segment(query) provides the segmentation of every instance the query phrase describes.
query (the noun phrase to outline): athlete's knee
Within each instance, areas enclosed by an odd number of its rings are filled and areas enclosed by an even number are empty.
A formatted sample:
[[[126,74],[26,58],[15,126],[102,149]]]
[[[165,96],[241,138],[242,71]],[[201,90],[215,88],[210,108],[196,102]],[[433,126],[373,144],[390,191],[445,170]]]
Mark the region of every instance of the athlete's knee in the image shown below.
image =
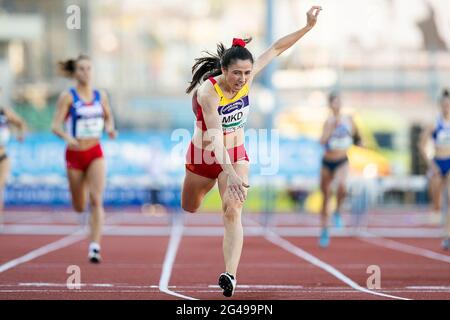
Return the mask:
[[[186,201],[182,200],[182,202],[181,206],[184,211],[191,213],[196,213],[198,211],[199,207],[199,205],[196,205],[191,202]]]
[[[339,185],[337,190],[338,196],[342,197],[346,196],[347,192],[346,187],[345,185]]]
[[[243,205],[244,204],[239,201],[235,200],[228,200],[223,203],[224,220],[225,219],[229,222],[234,222],[240,218]]]
[[[330,197],[331,193],[331,188],[328,186],[329,187],[321,188],[321,192],[323,197],[323,200],[328,199]]]
[[[191,206],[187,205],[182,205],[182,209],[187,212],[190,213],[196,213],[198,211],[198,207]]]
[[[103,198],[101,194],[90,194],[89,198],[90,202],[90,206],[95,208],[102,207],[103,205]]]
[[[225,211],[224,212],[224,218],[225,222],[234,224],[235,223],[239,221],[240,221],[241,215],[241,210],[237,208],[230,207]]]
[[[72,206],[75,212],[78,213],[84,213],[86,209],[86,205],[81,203],[73,203]]]

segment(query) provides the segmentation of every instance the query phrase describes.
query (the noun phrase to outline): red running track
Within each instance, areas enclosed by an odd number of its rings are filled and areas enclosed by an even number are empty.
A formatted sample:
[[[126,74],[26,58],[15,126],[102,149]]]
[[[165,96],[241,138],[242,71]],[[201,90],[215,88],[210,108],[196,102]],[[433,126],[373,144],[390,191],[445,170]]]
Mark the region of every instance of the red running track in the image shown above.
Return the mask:
[[[238,276],[238,287],[233,298],[241,300],[304,299],[450,299],[450,254],[439,249],[439,238],[388,238],[398,245],[404,244],[418,251],[413,253],[386,247],[385,239],[374,238],[369,242],[362,238],[342,237],[333,237],[330,248],[322,249],[317,246],[317,239],[312,237],[282,237],[271,241],[262,234],[246,237]],[[6,234],[0,236],[0,299],[180,299],[180,297],[160,291],[159,286],[171,234],[155,235],[106,235],[102,243],[104,262],[99,265],[91,265],[86,260],[88,240],[80,239],[47,253],[43,252],[36,258],[13,266],[5,271],[1,269],[8,262],[65,237],[64,235],[47,235]],[[217,277],[223,271],[222,240],[219,234],[204,235],[204,231],[220,227],[220,216],[204,216],[208,223],[198,223],[199,215],[188,219],[185,230],[178,247],[173,265],[166,266],[171,272],[168,288],[170,292],[197,299],[224,299],[217,285]],[[381,271],[381,290],[368,290],[365,283],[370,275],[366,272],[369,265],[378,265]],[[69,265],[78,265],[81,271],[81,289],[68,290],[66,282],[69,275],[66,271]],[[131,224],[154,225],[149,217],[134,216]],[[437,258],[424,257],[419,249],[424,249],[435,253]],[[119,221],[116,225],[118,230],[130,226],[130,221]],[[19,225],[17,218],[10,226]],[[156,226],[161,224],[161,218],[157,218]],[[299,257],[306,252],[308,258]],[[288,245],[291,251],[279,244]],[[195,232],[189,227],[199,227]],[[339,275],[330,274],[330,270]],[[65,221],[58,219],[58,224]],[[66,224],[74,224],[72,220]],[[319,260],[322,267],[317,266]]]

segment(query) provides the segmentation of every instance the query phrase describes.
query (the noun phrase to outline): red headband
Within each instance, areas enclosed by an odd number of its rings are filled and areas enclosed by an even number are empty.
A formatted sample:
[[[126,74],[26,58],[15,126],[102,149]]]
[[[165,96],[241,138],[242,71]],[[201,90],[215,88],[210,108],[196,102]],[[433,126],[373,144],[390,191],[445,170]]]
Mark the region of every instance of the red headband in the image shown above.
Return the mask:
[[[246,45],[245,41],[243,39],[237,38],[233,38],[232,46],[236,46],[245,47]]]

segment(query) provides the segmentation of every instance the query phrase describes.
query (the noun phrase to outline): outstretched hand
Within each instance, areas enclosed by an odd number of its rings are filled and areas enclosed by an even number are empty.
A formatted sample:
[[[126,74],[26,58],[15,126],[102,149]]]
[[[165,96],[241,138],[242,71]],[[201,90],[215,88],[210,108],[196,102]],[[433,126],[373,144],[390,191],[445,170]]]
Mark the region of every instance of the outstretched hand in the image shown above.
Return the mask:
[[[307,27],[309,28],[313,28],[315,25],[317,21],[318,16],[323,7],[319,6],[313,6],[307,13]]]

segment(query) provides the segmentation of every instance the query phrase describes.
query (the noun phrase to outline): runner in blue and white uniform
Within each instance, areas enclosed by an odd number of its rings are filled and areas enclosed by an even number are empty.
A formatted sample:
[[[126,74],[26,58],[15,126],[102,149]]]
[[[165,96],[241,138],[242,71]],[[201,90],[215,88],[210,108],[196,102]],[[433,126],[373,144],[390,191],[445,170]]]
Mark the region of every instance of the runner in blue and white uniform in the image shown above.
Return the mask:
[[[448,90],[444,90],[441,99],[441,113],[434,125],[425,129],[422,133],[419,143],[419,149],[422,156],[427,163],[429,171],[430,183],[434,187],[431,189],[434,205],[438,211],[433,214],[437,217],[440,217],[441,199],[441,194],[446,190],[450,193],[450,182],[449,178],[450,166],[450,95]],[[442,242],[442,247],[445,251],[449,249],[450,229],[450,205],[448,205],[448,210],[444,225],[444,238]],[[426,145],[430,138],[432,140],[434,148],[434,157],[432,158],[427,155]],[[450,203],[450,195],[448,198]]]
[[[353,145],[355,136],[358,144],[360,143],[360,136],[356,124],[351,116],[341,114],[341,100],[339,95],[332,93],[329,97],[329,105],[331,110],[331,114],[326,121],[324,125],[320,142],[325,147],[325,151],[322,162],[320,182],[320,186],[323,197],[321,212],[321,231],[319,241],[320,247],[328,247],[329,243],[328,220],[328,210],[329,204],[332,194],[331,186],[334,180],[336,180],[337,186],[337,205],[333,216],[335,224],[338,228],[343,226],[341,215],[341,207],[346,195],[346,181],[349,167],[347,153],[348,149]]]
[[[103,197],[106,177],[105,162],[100,142],[100,138],[105,130],[110,139],[114,139],[117,134],[108,98],[106,93],[93,88],[91,82],[92,75],[90,58],[82,55],[75,59],[71,59],[60,63],[61,72],[76,81],[76,85],[60,95],[52,125],[52,132],[66,141],[67,146],[65,155],[67,174],[72,200],[72,205],[76,212],[82,213],[86,210],[87,200],[89,200],[90,216],[90,241],[88,256],[90,262],[97,263],[101,262],[100,243],[104,218]]]

